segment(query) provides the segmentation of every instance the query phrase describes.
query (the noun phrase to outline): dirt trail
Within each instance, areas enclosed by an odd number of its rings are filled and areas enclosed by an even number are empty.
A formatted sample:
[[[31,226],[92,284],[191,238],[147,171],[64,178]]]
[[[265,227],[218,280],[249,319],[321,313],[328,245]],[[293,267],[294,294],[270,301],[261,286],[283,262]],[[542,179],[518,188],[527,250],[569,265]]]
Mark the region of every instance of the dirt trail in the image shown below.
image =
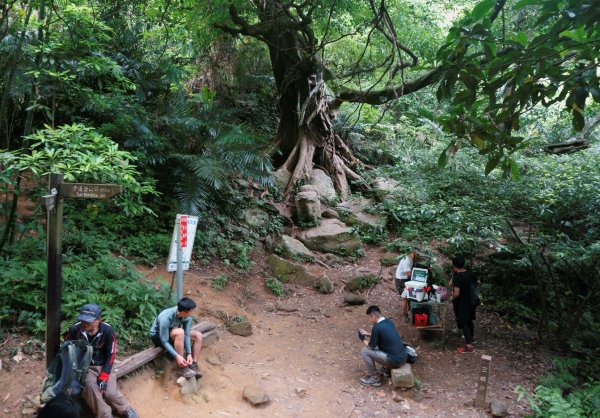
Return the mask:
[[[481,353],[493,357],[488,397],[505,402],[513,416],[523,416],[526,403],[517,401],[513,389],[517,383],[531,389],[537,377],[548,368],[547,355],[530,347],[530,338],[526,332],[509,328],[493,315],[481,313],[476,324],[477,344],[475,354],[458,354],[455,350],[461,343],[460,337],[448,332],[445,351],[441,349],[439,334],[421,335],[400,320],[400,305],[393,281],[393,267],[381,269],[382,281],[368,293],[368,304],[378,304],[385,315],[393,319],[404,340],[418,349],[418,362],[412,367],[421,387],[420,392],[395,390],[388,384],[377,388],[361,386],[358,379],[366,373],[358,352],[362,346],[356,335],[356,327],[370,329],[364,306],[351,307],[343,305],[343,277],[357,267],[368,267],[379,271],[380,248],[369,248],[366,256],[357,261],[328,270],[318,265],[309,266],[314,273],[327,273],[337,285],[333,295],[322,295],[312,289],[291,287],[289,296],[279,301],[264,286],[263,255],[255,255],[253,272],[234,277],[223,292],[210,288],[210,281],[220,273],[234,274],[221,267],[200,268],[185,274],[185,292],[199,303],[197,318],[219,324],[219,342],[203,350],[201,364],[204,374],[201,393],[195,401],[184,402],[170,372],[158,377],[154,369],[147,367],[120,381],[120,387],[142,418],[178,418],[215,416],[278,417],[472,417],[489,416],[484,412],[463,405],[474,398]],[[0,416],[19,417],[25,393],[36,393],[43,371],[43,361],[29,358],[0,373],[0,402],[10,393],[1,405]],[[235,336],[224,330],[222,318],[226,317],[246,316],[254,326],[254,334],[248,337]],[[242,399],[244,385],[258,385],[268,393],[271,403],[257,409]]]

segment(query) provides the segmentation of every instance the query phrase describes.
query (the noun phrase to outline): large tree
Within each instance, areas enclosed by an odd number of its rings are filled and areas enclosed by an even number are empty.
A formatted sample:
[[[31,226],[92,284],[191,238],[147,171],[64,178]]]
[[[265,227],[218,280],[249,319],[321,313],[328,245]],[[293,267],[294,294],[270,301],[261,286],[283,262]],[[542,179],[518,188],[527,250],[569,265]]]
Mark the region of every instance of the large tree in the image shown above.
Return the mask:
[[[434,58],[423,63],[414,42],[415,34],[405,27],[397,30],[399,23],[419,2],[318,0],[266,0],[239,1],[208,2],[216,27],[234,36],[251,37],[264,43],[268,50],[280,103],[280,119],[275,141],[284,158],[278,171],[289,174],[287,192],[300,178],[308,178],[315,163],[327,169],[342,197],[348,193],[348,180],[360,179],[355,167],[359,162],[332,126],[341,104],[345,102],[382,105],[432,85],[438,85],[438,99],[450,101],[450,111],[444,125],[451,132],[468,140],[488,156],[487,172],[501,163],[507,171],[516,171],[509,154],[520,146],[520,139],[512,133],[519,128],[519,117],[538,103],[545,105],[565,101],[573,115],[575,128],[581,130],[586,98],[591,95],[598,100],[597,56],[599,11],[592,2],[585,0],[522,0],[507,7],[506,0],[483,0],[454,25]],[[328,55],[336,42],[352,39],[361,49],[346,66],[331,61]],[[455,147],[454,142],[442,158],[441,163]],[[423,36],[427,36],[426,30],[420,27]]]

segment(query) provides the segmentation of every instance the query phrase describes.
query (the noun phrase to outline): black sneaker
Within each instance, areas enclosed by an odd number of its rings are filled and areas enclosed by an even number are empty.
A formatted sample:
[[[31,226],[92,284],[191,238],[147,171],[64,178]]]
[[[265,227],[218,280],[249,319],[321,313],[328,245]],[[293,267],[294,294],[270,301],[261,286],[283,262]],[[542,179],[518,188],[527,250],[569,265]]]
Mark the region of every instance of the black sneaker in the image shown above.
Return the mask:
[[[190,378],[195,377],[195,375],[196,373],[189,367],[178,368],[178,374],[186,378]]]
[[[202,371],[199,368],[197,362],[193,362],[191,366],[189,368],[195,373],[195,377],[197,378],[201,378],[203,375]]]

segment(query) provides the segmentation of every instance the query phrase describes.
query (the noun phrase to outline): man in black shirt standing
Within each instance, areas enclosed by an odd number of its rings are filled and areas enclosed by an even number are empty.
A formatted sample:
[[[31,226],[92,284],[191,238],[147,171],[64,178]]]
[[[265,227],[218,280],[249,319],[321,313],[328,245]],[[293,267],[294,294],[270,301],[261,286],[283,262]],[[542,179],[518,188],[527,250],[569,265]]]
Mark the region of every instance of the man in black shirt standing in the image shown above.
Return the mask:
[[[407,356],[406,348],[397,331],[395,326],[391,320],[383,317],[378,306],[373,305],[368,308],[366,313],[373,327],[371,333],[367,333],[364,329],[359,329],[359,336],[365,345],[361,352],[361,356],[369,373],[369,375],[360,379],[361,383],[365,385],[376,386],[381,386],[381,373],[377,371],[375,363],[381,364],[388,369],[398,368],[406,362]]]
[[[473,302],[474,298],[472,294],[475,288],[476,280],[475,276],[464,268],[465,262],[463,257],[458,256],[453,258],[452,262],[453,268],[453,277],[452,284],[453,288],[452,299],[457,322],[463,333],[465,340],[465,346],[457,349],[458,353],[470,353],[474,352],[474,348],[473,344],[474,338],[474,323],[476,307]]]

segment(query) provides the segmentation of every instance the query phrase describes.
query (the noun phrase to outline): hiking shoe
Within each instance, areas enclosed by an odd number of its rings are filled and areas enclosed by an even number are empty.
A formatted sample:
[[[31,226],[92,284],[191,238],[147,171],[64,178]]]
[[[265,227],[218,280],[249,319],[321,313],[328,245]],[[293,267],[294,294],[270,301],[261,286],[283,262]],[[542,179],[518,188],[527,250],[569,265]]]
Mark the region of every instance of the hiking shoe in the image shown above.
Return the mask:
[[[465,347],[461,347],[457,349],[457,352],[460,353],[472,353],[476,350],[475,349],[471,344],[470,348],[468,345],[463,346]]]
[[[381,386],[382,384],[381,380],[369,375],[369,376],[361,378],[360,381],[362,384],[377,387]]]
[[[123,418],[139,418],[138,414],[136,412],[133,408],[130,408],[123,416]]]
[[[197,378],[201,378],[203,375],[202,371],[199,368],[197,362],[193,362],[191,366],[189,368],[195,373],[195,377]]]
[[[179,375],[184,377],[186,378],[190,378],[195,377],[196,373],[189,367],[182,367],[184,368],[179,368],[178,373]]]

